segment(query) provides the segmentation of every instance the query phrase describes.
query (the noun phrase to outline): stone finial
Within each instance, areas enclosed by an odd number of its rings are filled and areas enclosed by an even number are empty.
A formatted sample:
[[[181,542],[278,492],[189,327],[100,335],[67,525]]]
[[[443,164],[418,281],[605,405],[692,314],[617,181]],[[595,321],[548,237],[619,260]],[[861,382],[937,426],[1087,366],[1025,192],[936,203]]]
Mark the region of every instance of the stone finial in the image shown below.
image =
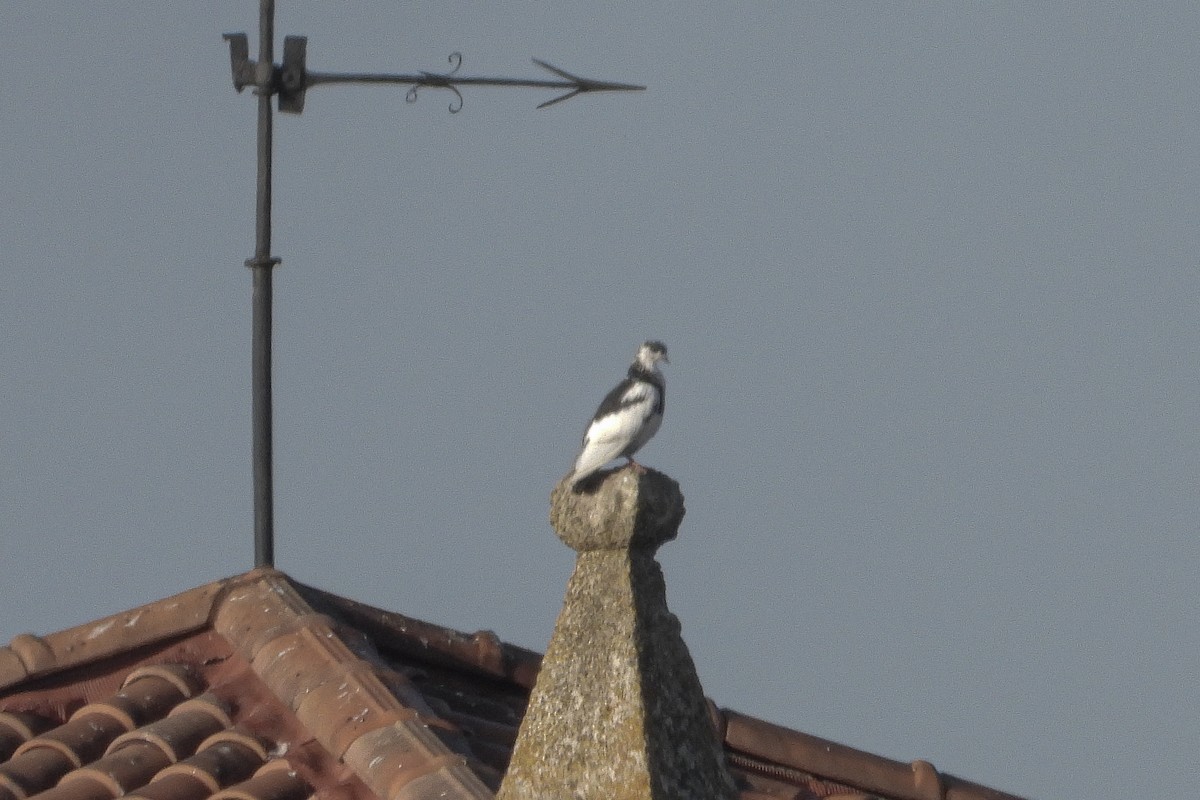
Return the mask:
[[[551,521],[559,537],[578,552],[576,565],[498,796],[498,800],[729,800],[736,795],[693,663],[680,634],[679,621],[667,608],[663,575],[653,555],[660,545],[674,538],[685,512],[678,484],[659,472],[622,469],[606,474],[592,493],[576,493],[565,479],[551,495]]]

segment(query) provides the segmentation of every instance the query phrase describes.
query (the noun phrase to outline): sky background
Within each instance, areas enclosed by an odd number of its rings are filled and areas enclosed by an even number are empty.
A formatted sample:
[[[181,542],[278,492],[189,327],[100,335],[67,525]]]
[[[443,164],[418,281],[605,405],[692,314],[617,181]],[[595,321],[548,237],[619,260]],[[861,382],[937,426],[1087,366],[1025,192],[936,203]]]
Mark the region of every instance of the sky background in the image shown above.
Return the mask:
[[[531,56],[589,77],[648,84],[646,93],[587,97],[537,112],[552,91],[470,88],[457,115],[446,92],[425,91],[409,105],[401,88],[313,88],[303,115],[275,118],[275,453],[277,565],[301,581],[391,610],[541,650],[546,646],[574,558],[548,527],[548,493],[572,463],[584,424],[647,337],[669,344],[667,420],[639,459],[679,480],[688,502],[680,538],[660,551],[672,603],[708,694],[721,705],[896,759],[928,758],[941,770],[1033,798],[1185,797],[1195,791],[1200,743],[1198,271],[1200,199],[1200,6],[1194,3],[588,3],[279,2],[277,33],[307,35],[311,70],[439,71],[460,50],[463,75],[541,76]],[[256,2],[6,3],[0,6],[0,606],[0,638],[59,630],[249,569],[253,563],[249,401],[255,99],[233,92],[224,31],[257,35]]]

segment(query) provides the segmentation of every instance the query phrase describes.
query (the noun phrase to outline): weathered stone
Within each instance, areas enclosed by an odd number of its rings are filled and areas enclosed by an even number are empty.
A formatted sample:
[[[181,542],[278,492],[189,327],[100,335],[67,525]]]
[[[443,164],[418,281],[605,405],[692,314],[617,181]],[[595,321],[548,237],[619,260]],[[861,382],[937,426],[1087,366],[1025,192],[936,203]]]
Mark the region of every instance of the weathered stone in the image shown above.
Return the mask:
[[[662,571],[652,555],[659,545],[674,538],[684,514],[683,499],[677,483],[661,473],[623,469],[607,474],[593,493],[575,493],[565,480],[551,494],[551,520],[560,538],[579,552],[576,566],[498,797],[502,800],[720,800],[736,796],[693,663],[680,634],[679,620],[667,609]]]

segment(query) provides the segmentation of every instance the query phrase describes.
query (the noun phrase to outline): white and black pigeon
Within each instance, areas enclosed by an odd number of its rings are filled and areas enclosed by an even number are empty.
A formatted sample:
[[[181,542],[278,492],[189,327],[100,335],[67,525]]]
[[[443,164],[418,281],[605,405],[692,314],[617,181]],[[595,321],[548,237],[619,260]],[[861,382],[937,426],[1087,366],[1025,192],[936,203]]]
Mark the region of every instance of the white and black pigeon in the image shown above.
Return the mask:
[[[653,437],[661,425],[665,406],[665,380],[659,368],[660,363],[669,363],[666,346],[661,341],[648,341],[641,345],[626,377],[605,396],[585,432],[581,451],[575,463],[572,479],[573,488],[615,458],[624,457],[637,470],[643,469],[632,456]]]

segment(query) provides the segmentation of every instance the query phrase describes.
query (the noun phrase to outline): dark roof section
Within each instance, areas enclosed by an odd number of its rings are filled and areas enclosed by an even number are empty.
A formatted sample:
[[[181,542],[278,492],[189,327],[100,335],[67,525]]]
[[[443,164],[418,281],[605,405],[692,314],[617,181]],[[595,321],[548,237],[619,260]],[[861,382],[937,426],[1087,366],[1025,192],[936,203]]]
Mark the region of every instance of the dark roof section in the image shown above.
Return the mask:
[[[465,634],[365,605],[302,585],[275,570],[256,570],[123,613],[43,637],[20,635],[0,651],[0,800],[105,800],[126,795],[153,800],[303,800],[306,796],[343,800],[491,797],[503,773],[541,660],[537,653],[503,643],[491,632]],[[926,762],[897,762],[711,706],[743,800],[866,800],[1021,800],[939,772]]]

